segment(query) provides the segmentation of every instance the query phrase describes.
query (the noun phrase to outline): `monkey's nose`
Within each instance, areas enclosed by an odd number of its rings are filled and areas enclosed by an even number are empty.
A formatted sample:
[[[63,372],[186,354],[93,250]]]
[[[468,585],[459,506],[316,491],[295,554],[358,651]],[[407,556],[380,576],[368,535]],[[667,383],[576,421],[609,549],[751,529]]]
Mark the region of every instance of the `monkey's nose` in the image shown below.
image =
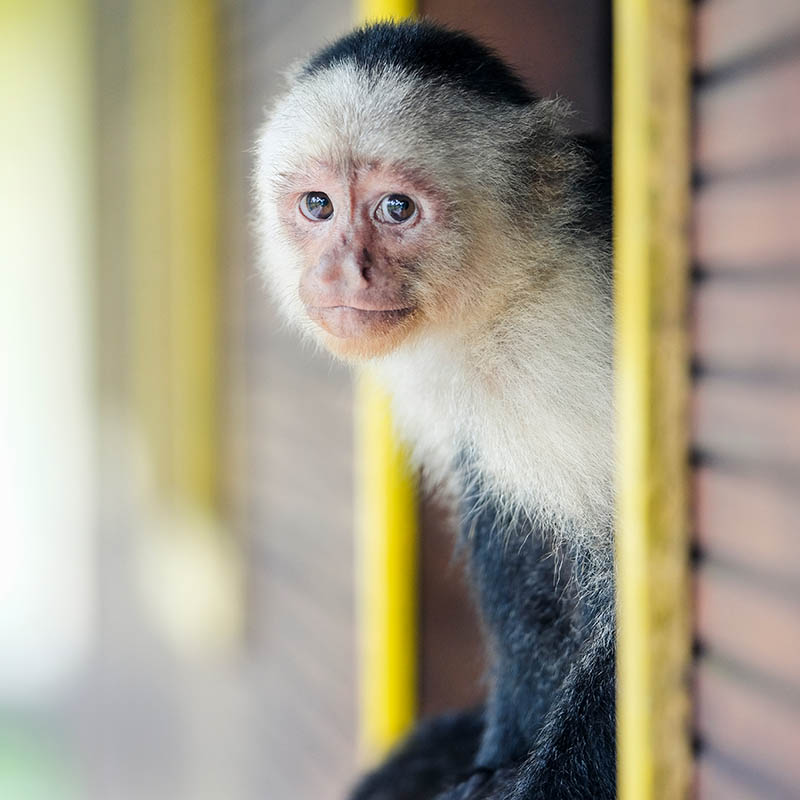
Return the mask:
[[[371,280],[373,269],[373,262],[372,255],[366,247],[363,247],[360,254],[359,265],[361,274],[365,281],[369,282]]]
[[[309,302],[313,305],[321,305],[338,304],[342,302],[342,298],[349,298],[367,289],[370,285],[369,279],[362,272],[361,268],[355,263],[338,259],[321,261],[305,271],[300,280],[300,294],[304,302]]]

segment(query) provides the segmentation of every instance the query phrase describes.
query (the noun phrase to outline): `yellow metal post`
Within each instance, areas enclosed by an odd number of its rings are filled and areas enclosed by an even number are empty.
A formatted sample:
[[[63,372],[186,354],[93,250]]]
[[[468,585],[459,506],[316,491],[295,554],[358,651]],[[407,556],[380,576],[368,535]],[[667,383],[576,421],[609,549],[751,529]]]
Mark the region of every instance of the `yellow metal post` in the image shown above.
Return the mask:
[[[217,386],[218,353],[217,218],[217,105],[216,0],[137,0],[133,5],[133,126],[131,136],[132,297],[131,304],[134,405],[153,458],[156,486],[166,505],[177,503],[207,513],[215,509],[218,485]]]
[[[236,645],[242,629],[243,611],[240,552],[220,518],[219,488],[218,383],[219,359],[218,210],[219,186],[217,0],[132,0],[129,25],[130,91],[125,117],[130,166],[124,199],[130,229],[119,245],[128,248],[126,306],[123,321],[129,325],[130,417],[143,467],[136,475],[142,510],[137,540],[141,559],[140,574],[144,595],[155,620],[175,647],[208,654]]]
[[[368,762],[380,758],[410,727],[416,714],[416,643],[417,585],[416,576],[417,519],[414,481],[404,453],[393,434],[389,399],[371,375],[363,373],[357,382],[358,527],[357,547],[358,611],[360,646],[360,667],[359,686],[360,702],[359,735],[362,757]]]
[[[362,758],[368,763],[378,760],[412,725],[416,712],[417,656],[417,514],[414,479],[402,448],[395,438],[391,418],[389,399],[371,375],[365,373],[357,380],[356,409],[358,621],[359,633],[359,741]],[[414,0],[357,0],[358,21],[406,17],[415,11]]]
[[[357,12],[357,19],[361,22],[376,21],[390,19],[402,19],[412,16],[417,10],[416,0],[356,0]]]
[[[689,648],[686,440],[687,355],[685,305],[688,268],[687,225],[689,202],[689,3],[684,0],[616,0],[614,7],[614,187],[618,468],[618,796],[623,800],[676,800],[687,796],[690,773],[687,679]]]

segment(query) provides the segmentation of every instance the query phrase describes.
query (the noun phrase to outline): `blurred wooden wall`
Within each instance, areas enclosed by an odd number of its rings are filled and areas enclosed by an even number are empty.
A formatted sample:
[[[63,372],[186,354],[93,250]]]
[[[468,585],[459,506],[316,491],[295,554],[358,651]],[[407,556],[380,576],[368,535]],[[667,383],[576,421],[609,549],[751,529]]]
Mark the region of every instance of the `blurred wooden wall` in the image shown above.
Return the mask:
[[[694,521],[699,558],[696,569],[696,633],[699,646],[696,674],[696,729],[699,745],[697,793],[702,800],[786,800],[800,796],[800,287],[800,4],[795,0],[767,0],[760,2],[704,0],[696,8],[694,261],[693,322],[694,351],[693,436],[696,456]]]
[[[252,148],[266,108],[282,85],[282,73],[298,58],[351,27],[351,0],[297,4],[283,0],[230,0],[224,3],[222,57],[225,61],[224,156],[223,248],[226,295],[224,433],[228,456],[226,497],[233,524],[245,540],[248,595],[247,648],[260,677],[251,698],[260,763],[261,796],[276,800],[332,800],[343,797],[356,769],[356,678],[353,543],[353,463],[352,392],[349,372],[300,342],[278,317],[258,270],[258,260],[248,222],[252,219]]]

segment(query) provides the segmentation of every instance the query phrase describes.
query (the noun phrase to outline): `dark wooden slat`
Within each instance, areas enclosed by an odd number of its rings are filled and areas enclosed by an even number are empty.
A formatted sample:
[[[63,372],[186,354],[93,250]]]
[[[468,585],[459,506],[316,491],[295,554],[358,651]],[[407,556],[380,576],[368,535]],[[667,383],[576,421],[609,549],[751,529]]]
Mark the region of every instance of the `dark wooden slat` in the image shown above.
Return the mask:
[[[795,0],[761,0],[757,2],[750,0],[707,0],[698,7],[696,15],[696,63],[699,69],[705,72],[714,69],[720,69],[758,52],[783,39],[792,32],[800,31],[800,4]]]
[[[703,466],[694,473],[694,509],[696,537],[701,548],[713,558],[730,563],[746,565],[786,581],[800,581],[800,494],[794,485],[788,486],[777,485],[764,478],[725,473],[713,467]]]
[[[746,781],[726,764],[707,753],[701,753],[696,761],[695,772],[695,796],[707,800],[787,800],[787,795],[768,790],[757,778]]]
[[[701,740],[727,758],[769,778],[771,783],[791,788],[800,786],[800,760],[798,748],[800,725],[800,711],[793,705],[781,702],[752,686],[733,677],[716,664],[705,658],[700,658],[695,676],[696,696],[696,724]]]
[[[735,282],[710,279],[703,282],[695,288],[693,299],[694,341],[695,355],[703,366],[714,369],[733,369],[795,371],[800,370],[800,266],[796,283],[774,282],[767,284],[751,282]]]
[[[701,453],[719,459],[725,459],[752,465],[768,464],[793,470],[800,467],[800,390],[795,388],[744,383],[705,377],[696,381],[693,399],[693,440]]]
[[[796,0],[705,0],[697,5],[695,65],[700,78],[695,93],[694,168],[700,179],[695,197],[693,227],[695,261],[706,277],[693,288],[693,349],[702,371],[693,392],[693,438],[698,451],[709,458],[694,472],[696,540],[704,557],[696,573],[695,631],[704,649],[698,660],[695,691],[696,727],[701,745],[696,771],[696,796],[705,800],[783,800],[800,796],[800,497],[791,481],[800,471],[800,216],[800,2]]]
[[[754,270],[771,266],[797,263],[800,251],[800,177],[796,173],[744,181],[725,181],[713,182],[702,187],[695,196],[694,219],[694,252],[700,266],[707,269],[727,269]]]
[[[696,94],[696,112],[695,167],[703,174],[739,172],[800,158],[800,52],[797,57],[770,69],[743,76],[738,80],[702,88]]]
[[[695,617],[699,641],[715,652],[767,677],[791,686],[800,699],[800,597],[772,591],[763,585],[750,581],[738,574],[716,565],[701,567],[697,574]]]

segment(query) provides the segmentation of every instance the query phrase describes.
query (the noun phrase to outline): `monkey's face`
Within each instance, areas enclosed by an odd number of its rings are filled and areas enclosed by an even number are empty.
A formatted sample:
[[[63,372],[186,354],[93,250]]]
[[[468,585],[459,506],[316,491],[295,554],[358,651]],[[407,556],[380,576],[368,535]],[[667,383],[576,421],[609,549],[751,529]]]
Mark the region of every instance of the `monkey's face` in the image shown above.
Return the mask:
[[[407,73],[388,70],[381,74],[344,64],[301,79],[275,105],[258,140],[256,176],[265,271],[287,317],[338,356],[353,360],[384,355],[435,328],[453,330],[467,324],[479,326],[494,290],[506,291],[510,282],[502,278],[504,258],[497,233],[506,216],[493,210],[510,161],[496,144],[499,135],[509,130],[516,140],[521,125],[505,126],[491,120],[480,103],[453,97],[452,91],[429,85]]]
[[[420,176],[397,167],[375,163],[358,167],[334,168],[324,163],[315,163],[301,174],[286,177],[277,205],[278,225],[297,257],[297,295],[316,335],[331,352],[346,358],[362,358],[385,354],[399,345],[431,315],[430,290],[424,285],[432,250],[442,250],[437,232],[443,230],[444,204],[437,192]]]

